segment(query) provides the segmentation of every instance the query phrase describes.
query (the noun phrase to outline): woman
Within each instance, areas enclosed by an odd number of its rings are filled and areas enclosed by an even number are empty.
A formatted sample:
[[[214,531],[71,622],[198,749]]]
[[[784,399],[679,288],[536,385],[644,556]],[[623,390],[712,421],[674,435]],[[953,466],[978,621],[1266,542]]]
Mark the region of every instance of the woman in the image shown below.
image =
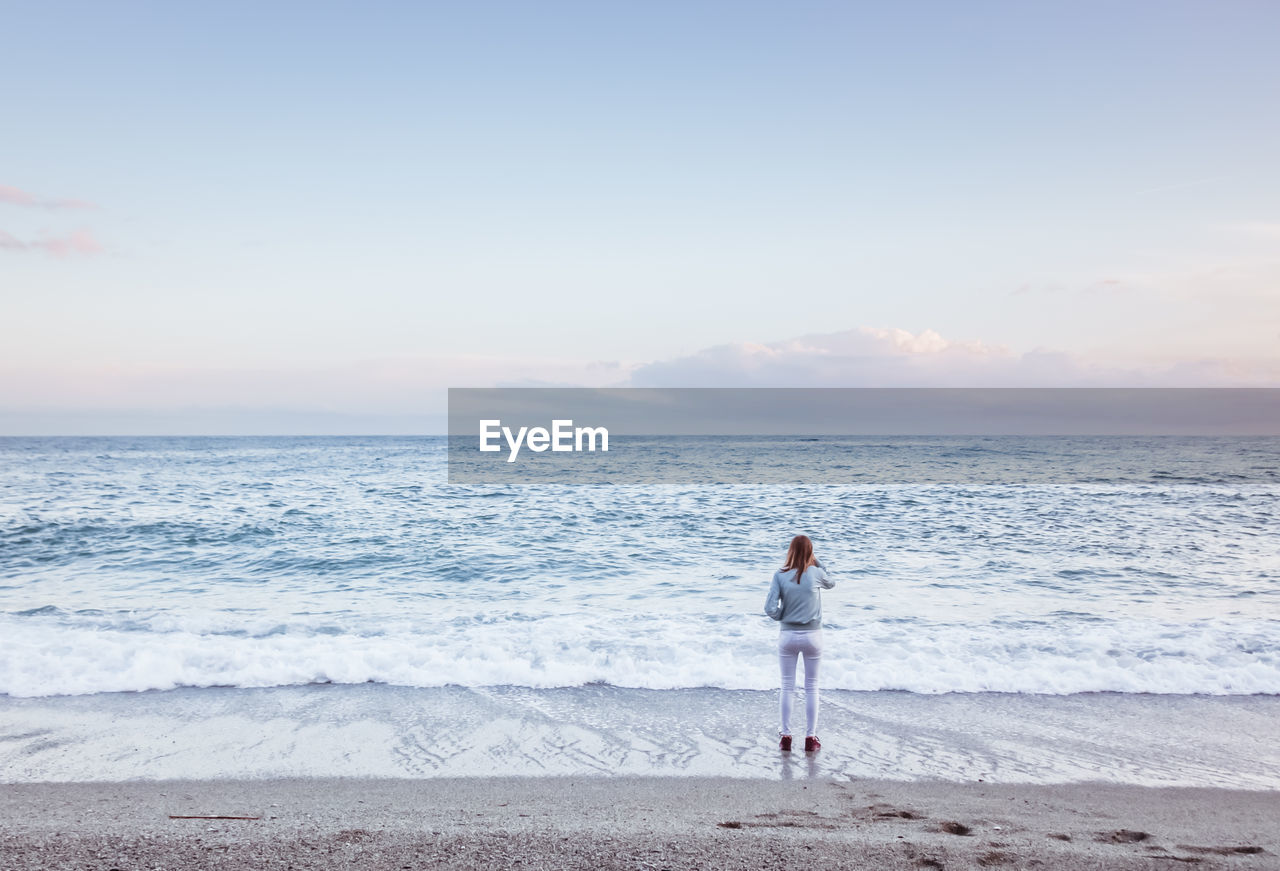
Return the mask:
[[[834,585],[821,562],[814,557],[812,542],[807,536],[797,535],[792,539],[785,566],[774,574],[765,606],[765,614],[782,624],[778,647],[782,683],[780,703],[781,724],[780,747],[785,753],[791,750],[790,722],[795,689],[797,658],[804,656],[806,727],[805,752],[817,751],[821,746],[816,734],[818,706],[818,671],[822,645],[820,588],[831,589]]]

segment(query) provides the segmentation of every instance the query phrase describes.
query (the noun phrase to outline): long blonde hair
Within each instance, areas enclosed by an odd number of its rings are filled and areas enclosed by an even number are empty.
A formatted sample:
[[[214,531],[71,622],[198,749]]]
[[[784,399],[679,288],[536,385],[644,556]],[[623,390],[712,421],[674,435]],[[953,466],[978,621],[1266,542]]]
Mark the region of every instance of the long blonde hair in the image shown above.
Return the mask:
[[[815,564],[813,553],[813,546],[811,540],[806,535],[797,535],[792,539],[789,549],[786,562],[781,571],[796,570],[795,583],[799,584],[804,571],[811,565]]]

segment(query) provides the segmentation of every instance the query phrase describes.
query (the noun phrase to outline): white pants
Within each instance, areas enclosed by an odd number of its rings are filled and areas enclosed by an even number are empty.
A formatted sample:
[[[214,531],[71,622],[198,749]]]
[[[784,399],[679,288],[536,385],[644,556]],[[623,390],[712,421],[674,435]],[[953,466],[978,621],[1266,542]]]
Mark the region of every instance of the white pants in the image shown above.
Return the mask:
[[[816,729],[819,699],[818,686],[818,675],[822,644],[822,633],[820,629],[812,630],[781,630],[778,647],[782,686],[780,700],[781,732],[785,735],[791,735],[790,723],[796,683],[797,659],[803,655],[806,717],[806,736],[816,735]]]

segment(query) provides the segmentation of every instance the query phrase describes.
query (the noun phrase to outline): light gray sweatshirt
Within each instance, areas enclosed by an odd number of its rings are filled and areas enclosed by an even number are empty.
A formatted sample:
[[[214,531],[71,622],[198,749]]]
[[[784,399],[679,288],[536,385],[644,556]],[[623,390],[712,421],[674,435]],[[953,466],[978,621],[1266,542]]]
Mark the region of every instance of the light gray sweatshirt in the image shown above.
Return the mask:
[[[811,566],[805,570],[799,584],[796,583],[796,570],[778,571],[774,574],[765,605],[765,613],[774,620],[780,621],[782,630],[809,630],[821,628],[821,607],[820,588],[831,589],[836,585],[820,562],[815,566]]]

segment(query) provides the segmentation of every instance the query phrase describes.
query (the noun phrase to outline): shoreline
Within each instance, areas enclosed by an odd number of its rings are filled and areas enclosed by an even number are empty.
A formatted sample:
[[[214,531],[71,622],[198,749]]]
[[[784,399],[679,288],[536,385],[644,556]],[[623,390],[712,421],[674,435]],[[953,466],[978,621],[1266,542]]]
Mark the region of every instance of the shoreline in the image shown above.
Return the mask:
[[[389,869],[448,868],[831,868],[864,866],[893,869],[1023,867],[1074,868],[1280,868],[1280,792],[1091,783],[1040,785],[836,779],[750,780],[715,777],[469,777],[426,779],[311,778],[6,784],[0,787],[0,864],[9,869],[153,867],[274,869],[347,868]],[[174,819],[170,816],[257,816],[261,819]]]
[[[650,690],[597,686],[540,690],[520,687],[430,688],[335,684],[297,687],[188,689],[146,693],[32,698],[0,697],[0,782],[71,782],[227,778],[349,777],[426,779],[493,776],[622,776],[869,779],[1004,783],[1112,782],[1132,785],[1280,789],[1280,696],[1030,695],[823,691],[819,732],[825,747],[814,759],[799,753],[779,756],[776,743],[777,692],[706,689]]]

